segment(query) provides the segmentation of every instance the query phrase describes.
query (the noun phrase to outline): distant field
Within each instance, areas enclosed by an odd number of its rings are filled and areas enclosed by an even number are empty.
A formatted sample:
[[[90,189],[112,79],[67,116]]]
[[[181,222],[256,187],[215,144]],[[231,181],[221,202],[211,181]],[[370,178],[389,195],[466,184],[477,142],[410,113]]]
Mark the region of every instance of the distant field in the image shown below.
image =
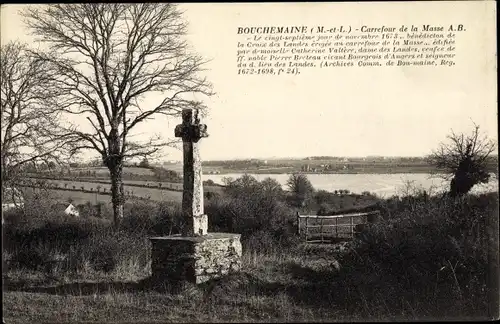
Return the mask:
[[[430,173],[437,170],[423,160],[413,161],[404,160],[400,161],[396,160],[354,160],[348,161],[323,159],[319,160],[289,159],[272,159],[266,161],[262,160],[250,164],[240,160],[230,161],[205,161],[203,164],[203,171],[204,175],[215,174],[240,173],[267,174],[283,174],[297,172],[301,172],[317,174],[384,174],[407,173]],[[153,178],[155,174],[151,169],[129,166],[124,168],[125,178],[128,176],[134,180],[128,180],[130,183],[144,181],[154,182]],[[70,170],[74,173],[90,171],[95,172],[98,177],[105,177],[109,175],[109,170],[105,167],[84,167],[82,168],[73,168]],[[176,172],[182,176],[183,170],[183,163],[173,163],[162,165],[151,165],[154,167]],[[497,163],[488,163],[488,168],[489,172],[498,173]],[[303,170],[307,165],[311,169]],[[141,175],[147,178],[141,180]]]
[[[221,174],[230,173],[256,173],[277,174],[298,172],[313,173],[324,173],[328,174],[331,173],[335,174],[354,173],[379,174],[396,173],[429,173],[435,169],[430,166],[425,164],[405,165],[401,165],[386,163],[376,163],[372,164],[360,163],[346,163],[342,164],[336,163],[330,163],[332,169],[325,169],[318,163],[295,163],[291,166],[269,166],[241,168],[232,168],[222,167],[218,169]],[[302,171],[302,165],[308,165],[312,169],[309,171]],[[205,167],[204,169],[204,173],[209,173]],[[318,171],[312,171],[315,167]]]
[[[100,186],[102,192],[102,188],[106,188],[109,192],[111,184],[111,181],[107,179],[97,179],[94,181],[90,180],[84,181],[56,180],[47,180],[47,183],[52,184],[57,184],[61,187],[67,186],[70,190],[74,185],[76,189],[80,189],[83,186],[87,191],[93,188],[97,191],[97,187]],[[158,184],[162,183],[161,190],[166,190],[170,189],[177,190],[182,190],[183,186],[181,183],[160,182],[144,181],[124,180],[123,182],[126,190],[135,190],[142,187],[137,187],[133,185],[143,185],[158,188]],[[143,188],[147,190],[150,188]]]
[[[142,175],[149,176],[153,176],[154,172],[151,170],[146,168],[132,167],[124,167],[123,172],[140,176]],[[109,170],[105,167],[86,167],[84,168],[71,168],[71,172],[84,172],[89,171],[93,172],[95,171],[97,175],[109,175]],[[183,163],[176,163],[178,164],[159,165],[155,165],[155,167],[158,167],[176,172],[181,175],[183,174]],[[226,169],[222,166],[203,166],[203,173],[211,173],[215,171],[220,171]]]
[[[183,183],[161,182],[152,181],[130,180],[123,180],[125,191],[141,192],[145,190],[156,190],[167,191],[171,190],[178,191],[183,191]],[[109,179],[96,179],[94,182],[90,179],[86,181],[74,180],[76,181],[68,180],[53,180],[47,180],[47,184],[57,184],[60,188],[75,189],[79,189],[83,186],[85,190],[97,190],[98,185],[101,189],[99,190],[102,192],[104,188],[109,192],[111,184]],[[210,192],[221,192],[221,187],[217,186],[204,186],[205,191]],[[147,188],[143,187],[137,187],[140,186],[147,186]],[[161,187],[157,186],[161,183]]]
[[[423,159],[413,161],[404,159],[400,160],[396,159],[376,160],[368,159],[364,160],[360,159],[343,160],[333,159],[271,159],[266,161],[262,160],[253,160],[207,161],[203,167],[204,173],[210,173],[209,170],[218,170],[220,174],[231,173],[264,173],[273,174],[299,172],[314,173],[319,174],[323,173],[336,174],[383,174],[406,173],[429,173],[437,170]],[[497,160],[488,161],[488,171],[497,173]],[[304,170],[305,167],[309,167],[309,171]]]
[[[55,190],[49,190],[49,199],[54,202],[63,203],[67,203],[71,199],[75,205],[82,204],[89,202],[94,204],[99,203],[111,204],[111,196],[107,195],[99,195],[92,193],[87,193],[75,191]],[[28,197],[33,192],[33,188],[24,187],[22,189]]]
[[[130,173],[140,175],[154,175],[153,171],[149,169],[145,168],[133,167],[124,167],[123,173]],[[83,168],[72,168],[71,171],[74,172],[78,172],[83,171],[81,172],[89,171],[94,172],[94,171],[98,174],[104,174],[108,175],[109,174],[109,170],[105,167],[87,167]]]
[[[153,176],[154,172],[150,169],[137,167],[124,167],[123,172],[133,174],[140,176],[140,175]],[[84,172],[88,171],[95,172],[100,175],[109,175],[109,170],[105,167],[86,167],[84,168],[72,168],[71,171],[74,172]],[[183,166],[182,162],[177,164],[159,165],[152,165],[155,167],[162,168],[168,170],[174,171],[182,175],[183,171]],[[203,172],[209,172],[220,169],[220,167],[203,166]]]
[[[65,190],[51,189],[56,195],[60,195],[64,199],[71,198],[80,201],[110,201],[110,196],[101,194],[105,191],[109,194],[111,189],[110,180],[105,180],[105,184],[102,178],[99,182],[85,181],[55,180],[47,180],[46,184],[56,184],[61,189],[69,189]],[[148,199],[155,201],[182,201],[182,194],[183,184],[179,183],[126,180],[124,183],[124,191],[127,196],[133,196]],[[216,186],[205,186],[204,189],[207,192],[221,192],[223,188]],[[91,193],[87,192],[79,192],[76,190],[95,191]],[[136,185],[145,185],[149,187],[140,187]],[[100,194],[96,191],[99,186]],[[160,182],[162,187],[157,187]]]
[[[78,204],[89,202],[93,203],[98,202],[111,203],[111,196],[108,194],[91,193],[78,191],[66,190],[50,189],[51,199],[61,202],[65,202],[70,198]],[[182,201],[182,192],[178,191],[173,191],[134,187],[134,189],[126,196],[132,195],[133,197],[127,197],[127,200],[132,200],[136,197],[148,199],[148,198],[154,201]],[[23,190],[33,190],[30,188],[26,188]],[[127,189],[125,189],[126,193]]]

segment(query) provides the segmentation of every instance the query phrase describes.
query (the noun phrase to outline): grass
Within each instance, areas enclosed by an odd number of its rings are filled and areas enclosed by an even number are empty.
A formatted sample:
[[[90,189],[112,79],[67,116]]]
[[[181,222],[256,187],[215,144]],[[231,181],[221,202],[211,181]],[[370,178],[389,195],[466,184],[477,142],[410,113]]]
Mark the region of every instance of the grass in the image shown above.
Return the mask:
[[[106,196],[110,194],[111,188],[110,181],[98,181],[94,182],[90,181],[51,180],[46,181],[46,186],[57,185],[61,190],[49,188],[56,195],[66,199],[70,198],[74,200],[83,202],[88,201],[94,201],[109,202],[111,198]],[[137,181],[129,180],[124,182],[125,195],[146,199],[150,199],[154,201],[180,201],[182,198],[182,193],[183,185],[178,183],[161,182],[143,181]],[[221,187],[215,186],[204,186],[205,191],[219,193],[222,191]],[[82,189],[86,191],[93,191],[91,192],[83,192]],[[99,187],[99,194],[96,192]],[[157,185],[161,183],[161,188]],[[96,195],[100,197],[95,198]],[[106,195],[104,192],[106,189]]]
[[[154,174],[151,170],[147,168],[135,167],[124,167],[123,170],[124,173],[129,173],[139,175],[154,175]],[[82,168],[72,168],[71,170],[72,172],[89,171],[94,172],[94,170],[97,174],[108,175],[109,175],[109,170],[105,167],[86,167]]]
[[[147,277],[133,280],[116,280],[105,276],[91,280],[86,278],[69,282],[43,280],[34,286],[27,282],[7,282],[8,291],[4,293],[4,318],[8,323],[37,322],[85,322],[89,321],[110,322],[211,322],[295,322],[382,320],[388,321],[401,320],[427,320],[435,317],[437,310],[405,297],[391,298],[376,290],[388,291],[392,287],[380,287],[386,279],[374,274],[365,278],[353,277],[351,269],[337,270],[337,255],[330,247],[309,245],[299,247],[295,253],[258,253],[246,251],[242,258],[244,271],[198,287],[187,284],[174,292],[165,287],[154,287],[147,284]],[[449,308],[445,314],[447,319],[464,319],[465,313],[459,309],[459,305],[453,306],[443,301]],[[363,287],[370,282],[372,287]],[[397,294],[397,286],[392,290]],[[345,287],[347,282],[351,291]]]
[[[111,184],[111,179],[96,179],[94,180],[89,178],[81,179],[80,178],[76,180],[54,179],[46,180],[46,184],[56,184],[62,188],[66,185],[65,189],[66,188],[72,188],[74,185],[78,190],[83,186],[86,190],[90,190],[92,188],[96,189],[97,185],[103,188],[108,188],[108,192]],[[145,187],[153,189],[170,190],[178,191],[182,191],[183,187],[182,183],[167,182],[161,181],[133,180],[124,180],[123,182],[127,190],[132,190],[137,187]],[[214,191],[220,190],[220,186],[205,186],[205,190]],[[30,179],[36,179],[35,177]]]
[[[111,204],[111,197],[108,192],[108,195],[76,191],[50,189],[50,199],[55,202],[66,202],[70,200],[74,202],[74,204],[85,204],[86,202]],[[154,201],[169,201],[180,202],[182,199],[182,192],[166,190],[161,190],[146,188],[140,188],[134,187],[132,194],[136,197],[147,199],[148,198]],[[133,197],[128,197],[128,201],[138,201]],[[32,188],[26,188],[25,192],[29,192],[33,190]]]
[[[67,188],[72,188],[72,186],[76,186],[79,190],[83,185],[87,190],[91,188],[96,188],[96,186],[105,187],[109,188],[111,184],[111,179],[95,179],[85,178],[87,179],[70,180],[58,179],[51,180],[53,179],[47,180],[47,184],[56,184],[62,187],[67,186]],[[129,189],[138,186],[145,186],[158,188],[160,183],[162,190],[166,190],[170,189],[177,190],[182,190],[182,183],[177,183],[157,181],[130,180],[123,180],[125,187],[131,187],[127,189]]]
[[[242,185],[231,195],[206,200],[206,211],[210,216],[210,231],[225,231],[242,233],[243,255],[243,271],[199,286],[187,284],[178,287],[155,285],[148,280],[150,269],[148,236],[178,231],[182,225],[180,207],[175,204],[148,204],[139,202],[126,205],[124,222],[119,229],[114,229],[108,220],[89,218],[77,220],[60,215],[50,215],[50,206],[44,206],[43,196],[27,206],[28,212],[21,221],[14,217],[7,217],[3,227],[4,265],[4,318],[7,322],[96,321],[123,322],[245,322],[356,321],[369,319],[379,321],[445,319],[487,319],[488,307],[498,293],[488,279],[488,270],[498,274],[498,264],[490,260],[492,248],[498,253],[498,238],[486,231],[498,227],[498,194],[470,195],[460,199],[432,197],[417,191],[403,197],[379,201],[381,216],[377,223],[369,225],[351,243],[350,248],[342,249],[330,244],[302,244],[296,234],[296,227],[291,226],[296,216],[279,191],[248,190]],[[325,197],[326,201],[336,208],[337,197]],[[252,188],[259,188],[263,183],[250,182]]]
[[[164,291],[145,286],[140,280],[134,281],[112,282],[104,280],[97,282],[62,283],[48,282],[35,288],[13,282],[11,291],[4,293],[4,319],[9,322],[50,322],[54,321],[77,322],[88,321],[131,322],[148,320],[148,322],[216,322],[239,321],[250,322],[273,321],[299,321],[341,319],[342,309],[331,305],[311,309],[311,300],[307,301],[302,291],[293,288],[297,286],[307,290],[311,280],[306,270],[315,271],[328,270],[332,267],[328,261],[317,260],[313,262],[296,255],[286,255],[246,253],[243,257],[244,271],[210,284],[197,287],[188,285],[176,292]]]

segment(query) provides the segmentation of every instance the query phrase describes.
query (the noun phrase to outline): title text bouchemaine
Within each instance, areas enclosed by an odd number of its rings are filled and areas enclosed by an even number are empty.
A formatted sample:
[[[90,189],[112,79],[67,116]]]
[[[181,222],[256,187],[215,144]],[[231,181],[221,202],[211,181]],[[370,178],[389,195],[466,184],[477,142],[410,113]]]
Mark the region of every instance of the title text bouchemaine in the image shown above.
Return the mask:
[[[308,32],[309,28],[308,26],[260,26],[258,27],[238,27],[237,34],[304,34]],[[361,26],[361,32],[366,32],[373,33],[377,32],[380,33],[395,32],[397,28],[383,26],[379,27],[375,27]],[[323,31],[322,27],[317,31]]]
[[[281,26],[279,27],[274,26],[270,27],[238,27],[237,33],[240,34],[278,34],[285,33],[283,34],[303,33],[307,33],[308,26],[291,26],[287,27]]]
[[[281,68],[316,67],[318,62],[320,67],[365,66],[440,65],[453,66],[455,30],[450,26],[451,32],[444,34],[444,27],[431,27],[424,25],[421,29],[413,25],[409,28],[404,25],[400,28],[383,26],[363,26],[356,28],[349,25],[345,26],[334,26],[253,26],[237,27],[237,34],[247,36],[238,42],[238,67],[248,67],[253,68],[253,63],[245,63],[246,60],[255,62],[257,68],[277,67]]]

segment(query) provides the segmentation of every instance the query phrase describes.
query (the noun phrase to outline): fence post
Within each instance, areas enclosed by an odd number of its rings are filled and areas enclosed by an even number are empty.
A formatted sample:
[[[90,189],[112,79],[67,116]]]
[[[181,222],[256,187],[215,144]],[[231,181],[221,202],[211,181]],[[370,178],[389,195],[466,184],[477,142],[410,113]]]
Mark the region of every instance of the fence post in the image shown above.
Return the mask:
[[[305,220],[306,218],[305,227],[306,227],[305,230],[306,231],[305,238],[306,243],[307,243],[308,237],[308,218],[306,214],[306,216]]]
[[[335,218],[335,226],[336,238],[338,238],[338,218]]]
[[[354,236],[354,227],[353,220],[353,216],[351,216],[350,219],[351,237],[352,239]]]
[[[321,238],[321,243],[323,243],[323,218],[319,219],[321,220],[320,224]]]
[[[300,236],[301,233],[300,228],[300,216],[298,210],[297,212],[297,221],[298,235]]]

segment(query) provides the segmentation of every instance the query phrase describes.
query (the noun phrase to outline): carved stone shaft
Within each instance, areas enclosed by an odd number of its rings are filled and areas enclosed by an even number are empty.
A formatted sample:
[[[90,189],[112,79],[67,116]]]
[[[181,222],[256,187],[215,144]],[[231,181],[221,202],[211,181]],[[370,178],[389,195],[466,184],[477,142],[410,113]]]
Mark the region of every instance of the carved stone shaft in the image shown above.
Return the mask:
[[[182,234],[185,236],[207,235],[208,219],[204,212],[204,204],[201,159],[199,149],[199,141],[201,137],[206,137],[206,126],[197,124],[197,117],[190,108],[182,111],[183,124],[177,126],[175,130],[175,136],[182,137],[183,143],[183,172],[184,176],[183,185],[183,198],[182,205],[183,213],[186,224]]]

